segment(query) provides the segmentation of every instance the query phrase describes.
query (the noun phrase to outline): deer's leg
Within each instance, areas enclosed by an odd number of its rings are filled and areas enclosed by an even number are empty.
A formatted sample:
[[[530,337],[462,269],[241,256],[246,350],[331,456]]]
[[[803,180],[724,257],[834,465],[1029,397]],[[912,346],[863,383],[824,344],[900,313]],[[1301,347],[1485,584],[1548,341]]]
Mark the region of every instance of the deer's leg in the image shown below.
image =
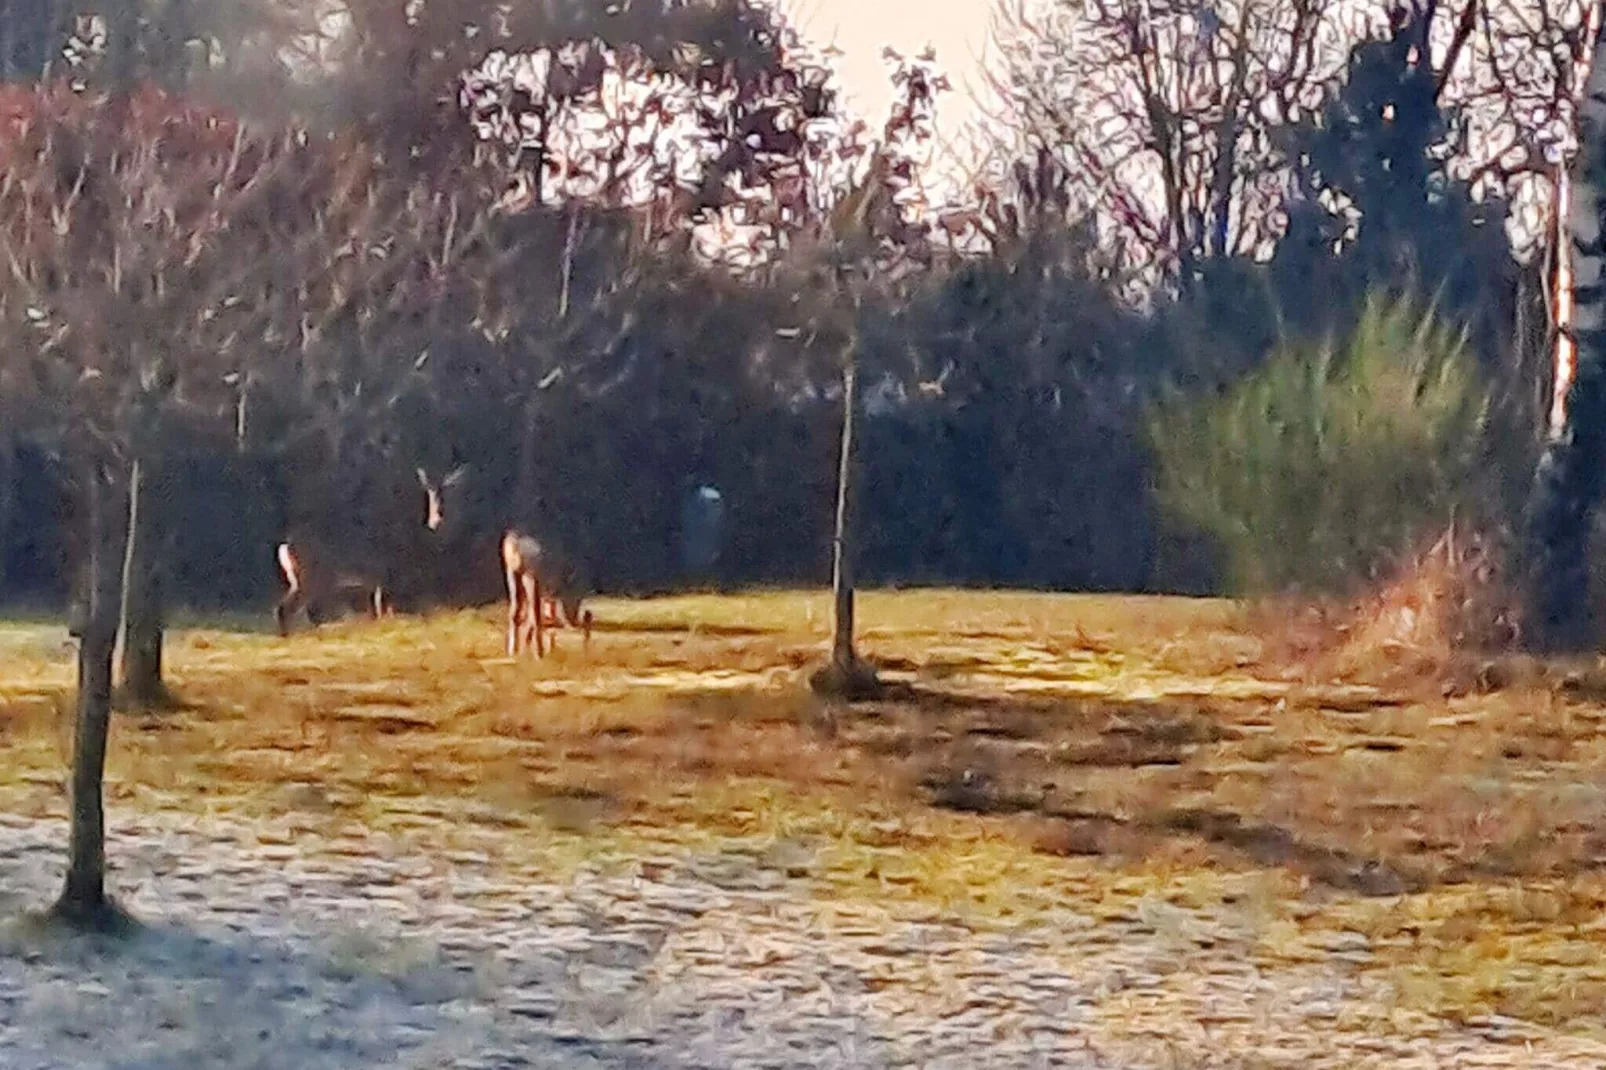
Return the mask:
[[[303,602],[309,626],[316,628],[329,619],[329,601],[331,596],[325,587],[321,586],[316,596],[310,589],[306,591]]]
[[[544,641],[545,635],[542,591],[539,578],[532,577],[531,582],[533,588],[531,602],[533,608],[535,645],[537,657],[545,657]]]
[[[529,649],[531,627],[529,617],[529,608],[530,594],[528,577],[522,573],[516,573],[513,578],[512,599],[510,606],[510,634],[512,638],[512,649],[515,653]]]
[[[306,607],[306,589],[293,582],[290,587],[277,603],[274,611],[279,634],[283,637],[288,636],[295,614]]]
[[[594,618],[592,612],[584,609],[581,598],[568,598],[554,602],[554,621],[558,621],[558,612],[561,608],[562,620],[565,626],[582,629],[584,647],[589,647],[591,635],[591,628]]]
[[[524,610],[530,631],[530,637],[524,644],[535,643],[535,657],[545,657],[550,645],[541,639],[541,577],[532,573],[530,577],[530,589],[524,600]]]
[[[508,598],[507,632],[506,641],[507,654],[510,658],[517,653],[522,625],[522,616],[520,612],[521,587],[516,572],[511,569],[505,569]]]
[[[275,617],[280,636],[288,636],[290,621],[306,600],[306,591],[300,579],[299,570],[293,551],[288,543],[281,543],[277,549],[277,559],[288,588],[275,607]]]
[[[279,601],[275,607],[275,617],[279,634],[283,637],[288,636],[291,621],[295,613],[303,608],[304,598],[304,591],[299,588],[291,588]]]
[[[355,613],[367,613],[370,605],[370,594],[366,588],[355,586],[347,579],[337,577],[319,583],[316,589],[308,592],[308,617],[313,624],[320,624],[326,620],[337,620]]]
[[[532,618],[531,606],[537,602],[538,589],[534,577],[527,573],[521,573],[518,578],[518,609],[517,620],[518,648],[529,651],[535,630],[535,622]]]

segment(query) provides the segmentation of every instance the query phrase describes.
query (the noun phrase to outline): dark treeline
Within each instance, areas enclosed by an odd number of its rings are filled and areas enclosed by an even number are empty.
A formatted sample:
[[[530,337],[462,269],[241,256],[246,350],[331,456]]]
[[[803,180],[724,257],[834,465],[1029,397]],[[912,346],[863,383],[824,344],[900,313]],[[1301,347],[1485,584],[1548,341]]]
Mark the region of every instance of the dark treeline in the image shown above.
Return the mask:
[[[265,605],[280,589],[272,548],[294,525],[336,511],[402,525],[415,509],[408,495],[366,501],[372,473],[464,470],[450,527],[416,571],[434,599],[494,599],[501,583],[491,542],[503,524],[535,515],[581,555],[597,591],[652,591],[697,584],[823,583],[829,573],[839,387],[819,308],[843,296],[800,265],[851,209],[874,232],[881,282],[853,296],[848,337],[862,369],[858,573],[864,583],[1012,585],[1062,589],[1211,591],[1217,583],[1213,548],[1157,514],[1142,432],[1145,401],[1163,384],[1214,390],[1256,365],[1280,337],[1343,330],[1375,290],[1414,290],[1470,329],[1510,422],[1514,473],[1529,465],[1548,385],[1543,242],[1514,258],[1509,217],[1545,180],[1543,155],[1475,159],[1467,132],[1494,114],[1526,145],[1543,139],[1535,99],[1560,112],[1567,40],[1542,51],[1555,68],[1491,89],[1450,84],[1468,33],[1446,9],[1342,26],[1354,50],[1311,59],[1350,5],[1309,0],[1192,7],[1144,23],[1138,4],[1057,5],[1038,23],[1007,19],[995,142],[977,149],[988,169],[941,204],[914,199],[942,82],[927,58],[897,62],[898,103],[884,128],[865,129],[840,112],[830,71],[768,14],[742,3],[637,5],[611,17],[591,3],[544,5],[496,39],[463,39],[464,5],[406,22],[400,7],[354,0],[344,59],[321,79],[289,81],[255,35],[145,21],[81,64],[138,69],[208,114],[245,115],[241,100],[282,100],[284,115],[247,115],[265,145],[292,126],[380,162],[362,180],[458,194],[415,217],[416,274],[331,282],[326,327],[312,342],[279,320],[280,283],[251,276],[265,311],[226,334],[183,336],[156,311],[118,327],[144,335],[143,383],[117,404],[167,413],[151,440],[165,597],[203,609]],[[0,399],[0,595],[59,602],[73,569],[78,477],[69,421],[44,417],[80,403],[22,373],[41,343],[24,310],[10,309]],[[42,107],[25,81],[45,77],[50,4],[11,5],[1,37],[14,117]],[[681,551],[688,500],[703,486],[717,487],[725,510],[717,561],[704,568]],[[581,135],[606,70],[630,82],[668,72],[594,144]],[[680,156],[641,151],[631,132],[670,127],[680,121]],[[1199,48],[1221,56],[1210,77],[1164,78]],[[742,238],[710,256],[707,235],[734,219]],[[1142,146],[1153,180],[1122,164],[1126,142]],[[276,245],[221,260],[242,273]],[[1096,100],[1116,101],[1120,122],[1093,117]],[[351,306],[349,288],[370,288],[374,308]],[[64,250],[36,278],[63,279]],[[424,203],[398,193],[393,221]],[[359,544],[364,523],[328,523]],[[353,209],[351,227],[390,225]],[[106,436],[133,443],[121,416]]]

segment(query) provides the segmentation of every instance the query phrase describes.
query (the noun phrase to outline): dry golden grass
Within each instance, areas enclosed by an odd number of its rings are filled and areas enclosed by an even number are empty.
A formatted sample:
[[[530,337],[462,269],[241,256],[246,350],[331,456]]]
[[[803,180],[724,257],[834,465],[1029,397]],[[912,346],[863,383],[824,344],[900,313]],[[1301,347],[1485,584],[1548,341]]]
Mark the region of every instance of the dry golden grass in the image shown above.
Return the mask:
[[[1452,524],[1424,549],[1404,560],[1386,581],[1366,589],[1356,598],[1311,600],[1273,598],[1255,606],[1248,615],[1257,631],[1272,640],[1267,661],[1281,661],[1289,675],[1317,678],[1365,679],[1400,686],[1436,684],[1459,688],[1497,652],[1515,648],[1521,633],[1521,602],[1504,571],[1510,555],[1500,539]]]
[[[1283,648],[1254,630],[1242,607],[1222,601],[964,592],[870,592],[860,597],[863,646],[895,688],[887,701],[840,708],[811,697],[803,678],[826,648],[829,599],[823,594],[774,593],[601,602],[591,651],[569,631],[546,662],[505,659],[498,611],[337,625],[291,638],[198,625],[171,636],[171,681],[191,710],[117,719],[109,775],[111,806],[238,812],[315,825],[351,823],[448,843],[457,829],[488,825],[511,830],[508,862],[558,870],[583,860],[633,866],[666,852],[740,856],[788,877],[808,877],[821,901],[873,899],[986,924],[1010,924],[1062,903],[1123,917],[1148,896],[1233,910],[1258,919],[1257,954],[1272,962],[1316,957],[1332,930],[1361,931],[1407,1007],[1449,1017],[1496,1011],[1584,1032],[1606,991],[1599,918],[1606,901],[1606,744],[1591,687],[1538,674],[1527,685],[1456,697],[1394,681],[1385,688],[1288,672]],[[73,665],[60,626],[0,625],[0,726],[9,806],[60,813]]]

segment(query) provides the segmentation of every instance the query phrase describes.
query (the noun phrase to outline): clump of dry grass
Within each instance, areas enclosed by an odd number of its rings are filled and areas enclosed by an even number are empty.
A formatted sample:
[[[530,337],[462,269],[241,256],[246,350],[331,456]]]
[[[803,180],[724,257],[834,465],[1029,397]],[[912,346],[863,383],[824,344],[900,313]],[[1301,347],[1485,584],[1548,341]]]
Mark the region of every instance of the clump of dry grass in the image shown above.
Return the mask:
[[[1349,599],[1305,601],[1290,599],[1269,600],[1258,605],[1247,619],[1268,639],[1268,660],[1291,674],[1317,679],[1353,679],[1400,684],[1414,680],[1442,682],[1470,657],[1485,656],[1511,648],[1520,635],[1519,607],[1505,570],[1506,550],[1500,541],[1479,531],[1459,529],[1453,523],[1423,550],[1409,557],[1386,581]]]

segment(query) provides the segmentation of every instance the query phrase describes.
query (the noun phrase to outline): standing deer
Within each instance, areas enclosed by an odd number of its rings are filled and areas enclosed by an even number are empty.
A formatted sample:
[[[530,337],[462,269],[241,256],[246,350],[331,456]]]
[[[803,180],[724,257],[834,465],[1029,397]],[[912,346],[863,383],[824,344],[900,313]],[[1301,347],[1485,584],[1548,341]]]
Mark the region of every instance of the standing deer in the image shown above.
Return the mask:
[[[514,529],[508,529],[501,539],[500,554],[507,585],[508,609],[507,652],[510,657],[527,648],[533,638],[536,657],[545,657],[544,635],[547,624],[543,602],[553,602],[551,626],[558,626],[558,606],[569,626],[582,628],[585,646],[589,646],[594,617],[590,610],[581,610],[582,596],[572,568],[560,560],[552,550],[534,537]]]
[[[288,589],[274,609],[280,635],[287,635],[294,616],[303,610],[312,626],[320,625],[330,607],[365,613],[375,619],[395,612],[391,598],[406,550],[417,543],[417,519],[400,522],[404,530],[358,531],[354,539],[326,538],[304,532],[278,544],[275,555]],[[461,480],[464,469],[455,469],[436,485],[422,468],[415,471],[423,493],[422,528],[433,535],[438,534],[447,518],[442,503],[442,493]],[[400,518],[368,516],[369,523],[388,529]],[[406,495],[396,495],[391,500],[405,501]]]

